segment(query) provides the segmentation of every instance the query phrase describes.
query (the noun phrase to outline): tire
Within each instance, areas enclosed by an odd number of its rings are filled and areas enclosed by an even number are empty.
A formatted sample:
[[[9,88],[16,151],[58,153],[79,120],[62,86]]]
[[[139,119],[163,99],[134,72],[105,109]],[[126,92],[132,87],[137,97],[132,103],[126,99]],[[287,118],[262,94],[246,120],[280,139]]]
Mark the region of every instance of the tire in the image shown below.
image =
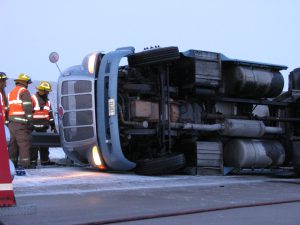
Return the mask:
[[[137,166],[135,170],[136,175],[137,174],[144,175],[158,175],[171,173],[181,168],[185,165],[185,159],[184,154],[170,154],[172,155],[167,155],[159,158],[151,159],[141,160],[137,162]]]

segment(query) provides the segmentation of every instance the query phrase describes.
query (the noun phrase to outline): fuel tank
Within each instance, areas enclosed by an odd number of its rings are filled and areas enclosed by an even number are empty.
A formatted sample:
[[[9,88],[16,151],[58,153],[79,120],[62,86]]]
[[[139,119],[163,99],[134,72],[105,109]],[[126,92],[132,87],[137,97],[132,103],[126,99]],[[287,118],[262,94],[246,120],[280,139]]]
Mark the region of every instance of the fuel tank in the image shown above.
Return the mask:
[[[234,97],[247,98],[269,98],[278,96],[282,92],[284,85],[284,80],[282,75],[279,71],[275,70],[269,70],[264,68],[254,67],[242,65],[233,65],[231,66],[226,66],[223,71],[225,91],[226,95]]]
[[[233,139],[226,144],[224,150],[224,162],[225,166],[240,168],[260,168],[275,167],[283,164],[285,159],[285,152],[284,148],[280,142],[273,140],[268,140],[246,139]]]
[[[299,90],[300,90],[300,68],[298,68],[294,69],[294,70],[290,72],[289,77],[289,89],[290,91],[294,89]]]

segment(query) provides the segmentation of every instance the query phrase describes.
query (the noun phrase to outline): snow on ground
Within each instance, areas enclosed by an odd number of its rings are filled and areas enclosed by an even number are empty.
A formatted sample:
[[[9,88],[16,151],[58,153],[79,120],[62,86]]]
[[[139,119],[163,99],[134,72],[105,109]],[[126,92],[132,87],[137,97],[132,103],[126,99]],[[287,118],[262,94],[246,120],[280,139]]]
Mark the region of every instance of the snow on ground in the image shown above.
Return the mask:
[[[49,157],[51,160],[55,160],[62,159],[66,158],[66,156],[62,148],[58,147],[59,148],[49,148],[49,153],[50,151]]]
[[[13,183],[14,191],[17,197],[22,196],[49,195],[66,194],[77,194],[96,191],[120,191],[144,189],[163,188],[167,187],[170,188],[196,186],[222,186],[230,184],[247,184],[255,182],[264,182],[273,178],[261,176],[203,176],[181,175],[147,176],[137,175],[131,172],[125,172],[113,173],[97,171],[87,167],[59,167],[39,167],[36,169],[32,169],[26,170],[27,176],[15,176]],[[54,161],[58,161],[61,159],[65,159],[65,154],[61,148],[50,148],[50,159]]]
[[[146,176],[136,175],[130,172],[124,173],[112,173],[96,171],[86,167],[57,167],[53,168],[40,168],[27,170],[27,176],[16,176],[13,182],[13,185],[16,196],[47,195],[68,194],[77,194],[86,192],[101,191],[120,191],[155,188],[172,187],[205,186],[221,186],[227,184],[243,183],[262,182],[265,178],[253,176],[249,177],[233,176],[200,176],[180,175]]]

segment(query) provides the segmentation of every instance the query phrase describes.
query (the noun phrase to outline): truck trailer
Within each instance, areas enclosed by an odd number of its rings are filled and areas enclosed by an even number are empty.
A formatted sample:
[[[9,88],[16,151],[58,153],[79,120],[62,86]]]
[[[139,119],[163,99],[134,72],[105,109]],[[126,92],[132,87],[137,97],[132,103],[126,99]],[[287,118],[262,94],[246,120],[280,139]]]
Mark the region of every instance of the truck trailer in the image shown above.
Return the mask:
[[[161,48],[157,46],[137,53],[133,47],[123,47],[107,53],[93,52],[85,57],[80,65],[69,67],[62,72],[58,80],[58,123],[62,147],[67,156],[77,164],[88,165],[100,170],[117,171],[134,171],[138,174],[150,175],[170,173],[178,171],[190,171],[197,174],[208,173],[217,173],[224,174],[234,170],[259,170],[287,168],[294,168],[296,172],[300,173],[300,107],[299,103],[300,93],[300,69],[296,69],[290,73],[288,91],[283,92],[285,82],[281,71],[287,69],[287,66],[227,58],[224,54],[193,49],[182,52],[175,46]]]

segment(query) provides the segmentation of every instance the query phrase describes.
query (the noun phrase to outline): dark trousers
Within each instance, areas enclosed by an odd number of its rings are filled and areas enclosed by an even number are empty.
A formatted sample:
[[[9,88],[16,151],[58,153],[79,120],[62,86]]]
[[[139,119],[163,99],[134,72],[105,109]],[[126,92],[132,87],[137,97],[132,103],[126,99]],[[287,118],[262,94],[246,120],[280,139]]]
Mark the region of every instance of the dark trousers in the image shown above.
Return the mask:
[[[25,168],[30,166],[30,151],[32,144],[32,130],[30,129],[29,128],[27,124],[25,124],[14,122],[10,121],[12,122],[9,122],[8,126],[10,133],[10,141],[8,146],[9,156],[12,161],[16,167],[19,165],[25,167]]]
[[[49,161],[49,148],[47,147],[36,147],[36,146],[31,148],[31,163],[33,164],[37,164],[38,158],[38,152],[40,155],[40,159],[41,163],[45,163]],[[49,128],[47,128],[40,130],[36,130],[36,132],[47,132],[47,129]]]

